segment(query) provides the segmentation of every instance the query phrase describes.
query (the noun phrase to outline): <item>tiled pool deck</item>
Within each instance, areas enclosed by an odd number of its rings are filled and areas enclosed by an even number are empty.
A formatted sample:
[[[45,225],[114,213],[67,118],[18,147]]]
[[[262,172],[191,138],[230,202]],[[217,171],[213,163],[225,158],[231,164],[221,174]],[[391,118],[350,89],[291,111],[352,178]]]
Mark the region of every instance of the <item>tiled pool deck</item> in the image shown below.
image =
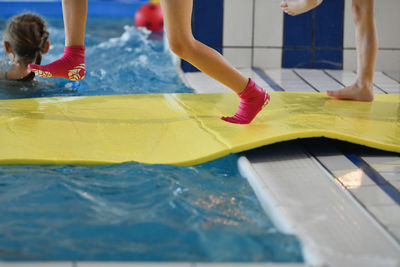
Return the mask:
[[[242,173],[248,180],[264,208],[279,229],[284,232],[296,234],[302,243],[307,265],[308,266],[400,266],[400,155],[366,148],[332,140],[312,139],[279,143],[243,153],[239,160],[239,167]],[[302,91],[307,92],[324,92],[328,90],[335,90],[351,83],[355,77],[355,73],[348,71],[289,69],[241,69],[242,73],[251,78],[268,90]],[[173,263],[57,262],[14,263],[0,262],[0,267],[123,267],[127,266],[162,267],[257,267],[261,266],[270,267],[277,266],[284,267],[307,266],[302,264],[232,263]],[[186,83],[200,93],[230,92],[230,90],[201,73],[181,74]],[[395,75],[377,72],[375,79],[375,93],[387,93],[400,94],[400,83]]]

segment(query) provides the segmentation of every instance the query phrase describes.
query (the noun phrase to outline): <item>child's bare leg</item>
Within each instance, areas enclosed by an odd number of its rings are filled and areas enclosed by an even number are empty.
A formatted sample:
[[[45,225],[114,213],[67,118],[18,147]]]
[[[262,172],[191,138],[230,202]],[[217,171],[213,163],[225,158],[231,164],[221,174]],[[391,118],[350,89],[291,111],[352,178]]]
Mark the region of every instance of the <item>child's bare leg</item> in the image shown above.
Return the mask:
[[[191,63],[203,72],[227,86],[239,94],[245,88],[248,82],[248,78],[245,77],[228,63],[223,56],[213,49],[194,39],[191,28],[191,20],[193,1],[191,0],[162,0],[161,4],[163,12],[166,30],[171,49],[175,54]]]
[[[353,15],[356,31],[357,64],[357,78],[355,82],[352,86],[346,87],[337,91],[327,91],[327,94],[332,97],[339,99],[345,99],[363,101],[373,101],[373,81],[378,44],[378,40],[376,30],[374,18],[374,0],[353,0]]]
[[[84,78],[86,70],[84,62],[84,56],[85,48],[84,44],[87,13],[87,0],[62,0],[63,13],[65,36],[65,48],[63,57],[56,61],[47,65],[43,66],[33,64],[29,64],[29,68],[41,77],[61,77],[72,80],[80,80]]]
[[[301,14],[306,12],[316,7],[323,2],[321,1],[323,0],[281,0],[281,5],[280,5],[283,11],[288,14],[293,16]]]
[[[83,46],[85,38],[85,30],[87,15],[87,9],[88,7],[87,0],[62,0],[63,15],[65,36],[65,46]]]
[[[180,57],[191,63],[204,73],[217,80],[230,88],[241,96],[247,88],[251,87],[251,91],[255,88],[254,81],[253,83],[227,62],[223,56],[213,49],[194,39],[191,29],[191,20],[193,0],[161,0],[161,4],[164,17],[164,22],[171,50]],[[257,92],[261,90],[262,92],[256,94],[257,101],[251,103],[244,108],[242,107],[246,112],[242,113],[241,117],[236,116],[235,120],[225,119],[231,122],[238,123],[249,123],[261,109],[264,104],[267,95],[263,90],[258,88]],[[243,95],[250,95],[246,93]]]

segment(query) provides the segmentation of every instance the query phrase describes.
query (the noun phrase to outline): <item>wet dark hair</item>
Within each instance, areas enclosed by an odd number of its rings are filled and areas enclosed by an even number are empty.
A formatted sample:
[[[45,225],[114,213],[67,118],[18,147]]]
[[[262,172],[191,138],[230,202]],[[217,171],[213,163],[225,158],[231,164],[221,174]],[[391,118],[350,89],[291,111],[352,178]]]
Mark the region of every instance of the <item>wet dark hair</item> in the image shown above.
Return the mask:
[[[10,20],[4,33],[4,41],[8,42],[19,59],[25,63],[29,63],[40,64],[42,59],[42,52],[44,52],[45,46],[48,40],[49,34],[45,20],[36,14],[30,13],[24,13],[13,17]],[[24,81],[31,81],[36,75],[32,72],[22,79]]]

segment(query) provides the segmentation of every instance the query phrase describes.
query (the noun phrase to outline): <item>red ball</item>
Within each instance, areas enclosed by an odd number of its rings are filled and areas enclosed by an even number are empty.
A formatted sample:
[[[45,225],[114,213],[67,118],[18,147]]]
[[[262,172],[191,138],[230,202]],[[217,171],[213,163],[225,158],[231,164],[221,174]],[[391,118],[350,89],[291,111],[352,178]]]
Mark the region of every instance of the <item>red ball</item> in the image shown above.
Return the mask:
[[[163,17],[161,8],[159,4],[152,3],[148,3],[140,7],[136,13],[134,17],[134,19],[136,26],[141,27],[145,27],[149,30],[154,32],[159,31],[163,29]]]

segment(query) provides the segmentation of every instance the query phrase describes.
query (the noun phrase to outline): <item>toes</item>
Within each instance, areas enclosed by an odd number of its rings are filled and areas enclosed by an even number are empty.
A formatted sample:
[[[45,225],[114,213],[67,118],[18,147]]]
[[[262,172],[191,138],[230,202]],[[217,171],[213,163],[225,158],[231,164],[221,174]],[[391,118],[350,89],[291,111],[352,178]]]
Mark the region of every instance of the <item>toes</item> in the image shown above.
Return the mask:
[[[331,97],[334,97],[334,95],[333,91],[328,90],[327,92],[326,90],[326,94]]]
[[[231,122],[235,121],[234,117],[227,117],[223,116],[222,118],[221,116],[221,119],[228,122]]]
[[[52,74],[44,68],[43,67],[43,66],[33,64],[29,64],[28,66],[30,70],[36,74],[37,75],[44,78],[52,77]]]
[[[350,99],[348,95],[347,96],[345,92],[342,91],[344,90],[331,91],[329,90],[325,93],[327,93],[327,95],[335,99]]]
[[[337,98],[339,95],[338,91],[334,91],[328,90],[327,89],[326,94],[331,97]]]
[[[234,117],[221,117],[221,119],[227,122],[233,123],[236,124],[241,124],[244,122],[242,122],[236,118]]]
[[[231,118],[229,117],[221,117],[221,120],[223,120],[227,122],[231,122]]]

